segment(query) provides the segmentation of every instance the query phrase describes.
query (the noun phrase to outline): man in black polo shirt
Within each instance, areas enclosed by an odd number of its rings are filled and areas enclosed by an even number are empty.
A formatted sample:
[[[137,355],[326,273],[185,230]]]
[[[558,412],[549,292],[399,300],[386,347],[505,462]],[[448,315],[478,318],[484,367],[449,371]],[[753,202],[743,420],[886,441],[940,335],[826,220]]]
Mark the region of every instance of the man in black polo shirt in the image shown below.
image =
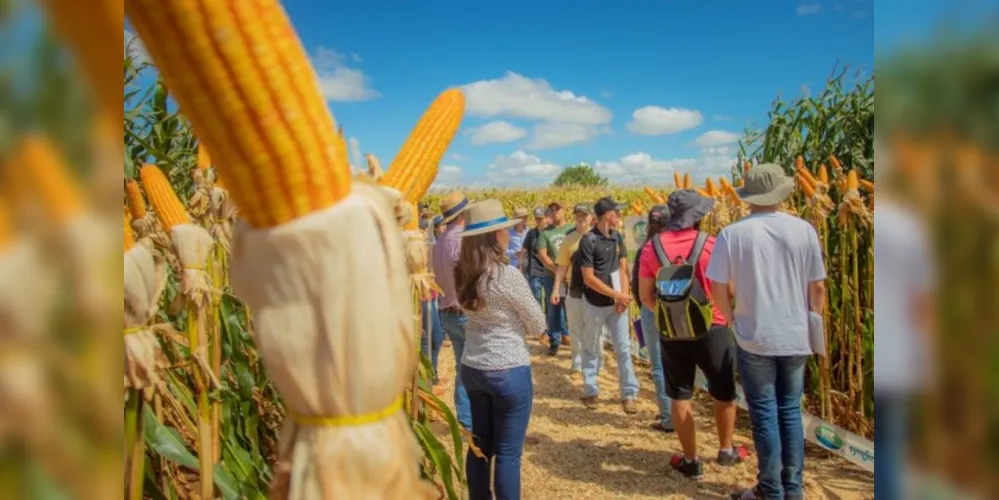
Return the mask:
[[[629,306],[631,302],[627,256],[623,237],[616,229],[620,221],[620,205],[609,196],[597,201],[593,209],[597,220],[596,226],[582,237],[579,246],[577,260],[585,286],[583,295],[585,320],[581,360],[584,383],[582,400],[587,408],[596,409],[599,391],[598,382],[599,367],[597,358],[603,353],[599,343],[602,329],[606,325],[617,359],[622,406],[626,414],[637,414],[635,399],[640,391],[634,371],[630,351],[629,324]]]

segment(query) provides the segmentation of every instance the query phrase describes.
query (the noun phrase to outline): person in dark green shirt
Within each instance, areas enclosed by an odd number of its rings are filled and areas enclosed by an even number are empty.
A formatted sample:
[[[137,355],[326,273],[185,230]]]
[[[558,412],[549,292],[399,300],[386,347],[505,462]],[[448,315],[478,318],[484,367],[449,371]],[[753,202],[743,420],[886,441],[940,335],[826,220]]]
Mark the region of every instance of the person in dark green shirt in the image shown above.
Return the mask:
[[[536,245],[538,256],[546,270],[544,280],[546,296],[551,298],[556,268],[555,260],[562,242],[566,236],[575,230],[575,222],[566,220],[564,209],[559,202],[551,202],[548,208],[552,223],[550,227],[539,234]],[[547,319],[549,342],[548,356],[556,356],[564,337],[567,344],[570,342],[565,309],[563,297],[557,305],[547,304]]]

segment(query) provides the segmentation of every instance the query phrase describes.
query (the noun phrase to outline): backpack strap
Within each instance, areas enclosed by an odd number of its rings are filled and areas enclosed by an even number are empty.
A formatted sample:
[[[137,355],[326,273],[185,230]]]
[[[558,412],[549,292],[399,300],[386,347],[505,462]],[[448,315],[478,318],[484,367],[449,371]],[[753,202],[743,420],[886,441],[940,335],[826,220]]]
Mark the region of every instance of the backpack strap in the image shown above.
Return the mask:
[[[693,265],[698,261],[703,251],[707,239],[709,235],[705,232],[699,232],[696,238],[690,254],[687,259],[687,263]]]
[[[659,261],[661,266],[673,265],[665,252],[661,242],[660,235],[654,235],[652,239],[653,248]]]

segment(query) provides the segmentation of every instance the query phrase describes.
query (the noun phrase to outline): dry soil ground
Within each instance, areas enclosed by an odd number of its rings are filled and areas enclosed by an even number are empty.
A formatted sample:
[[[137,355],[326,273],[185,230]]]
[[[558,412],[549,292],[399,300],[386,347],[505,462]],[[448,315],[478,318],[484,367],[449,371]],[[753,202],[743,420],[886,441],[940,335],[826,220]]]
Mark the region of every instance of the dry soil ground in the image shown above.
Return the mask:
[[[579,401],[581,383],[571,381],[567,348],[556,358],[546,357],[540,341],[533,339],[528,342],[532,352],[535,393],[533,410],[528,436],[533,439],[525,447],[522,472],[523,499],[527,500],[642,499],[696,499],[727,498],[728,494],[754,484],[756,473],[755,453],[747,462],[731,468],[723,468],[706,459],[704,478],[696,483],[669,469],[669,456],[681,450],[676,436],[655,431],[649,427],[658,411],[654,402],[654,389],[647,367],[636,366],[642,390],[638,415],[625,415],[617,399],[616,363],[610,358],[600,377],[602,405],[596,410],[586,410]],[[809,445],[806,450],[806,499],[873,499],[873,475],[823,451]],[[702,394],[696,406],[698,429],[698,449],[703,457],[715,457],[717,445],[709,400]],[[441,398],[453,406],[454,355],[448,342],[441,351],[439,363],[445,385]],[[735,441],[753,449],[747,414],[740,409]],[[441,425],[437,430],[445,436],[445,429]]]

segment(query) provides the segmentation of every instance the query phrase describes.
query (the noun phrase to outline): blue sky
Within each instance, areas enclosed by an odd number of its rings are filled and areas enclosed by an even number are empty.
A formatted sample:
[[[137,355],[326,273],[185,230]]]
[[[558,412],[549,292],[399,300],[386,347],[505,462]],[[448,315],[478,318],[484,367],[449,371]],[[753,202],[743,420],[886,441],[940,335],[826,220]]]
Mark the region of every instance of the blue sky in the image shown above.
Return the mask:
[[[566,165],[585,161],[619,184],[661,184],[672,178],[673,171],[690,172],[695,179],[727,173],[738,149],[734,143],[747,125],[763,126],[772,100],[779,92],[788,97],[820,87],[837,62],[868,69],[874,67],[874,0],[822,0],[750,2],[696,2],[636,1],[619,4],[536,0],[478,3],[437,0],[433,2],[330,2],[286,0],[284,6],[313,60],[330,107],[358,153],[374,153],[387,167],[423,111],[438,93],[451,86],[465,86],[466,117],[440,168],[439,186],[538,185],[547,183]]]

